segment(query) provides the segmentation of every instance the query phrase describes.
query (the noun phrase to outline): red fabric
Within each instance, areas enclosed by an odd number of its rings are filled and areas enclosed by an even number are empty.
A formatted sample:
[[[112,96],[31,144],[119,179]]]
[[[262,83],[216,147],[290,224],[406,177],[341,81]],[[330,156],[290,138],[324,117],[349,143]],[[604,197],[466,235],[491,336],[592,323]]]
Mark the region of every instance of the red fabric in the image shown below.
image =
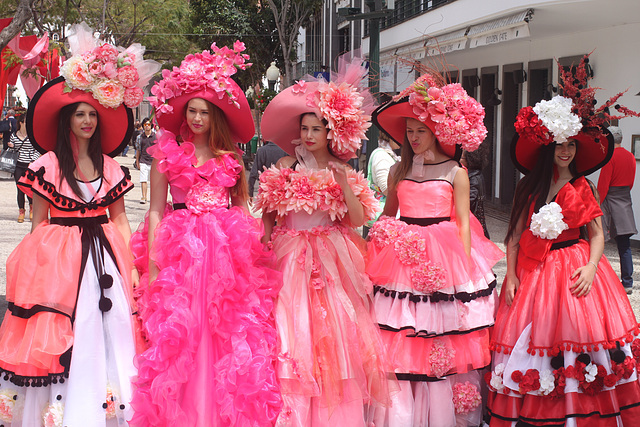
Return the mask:
[[[575,416],[578,427],[617,427],[617,421],[615,415],[620,414],[624,425],[636,425],[640,419],[640,408],[637,404],[640,400],[640,384],[636,381],[617,386],[614,390],[603,391],[593,396],[580,393],[568,393],[563,400],[545,396],[528,395],[516,397],[493,392],[489,392],[488,407],[492,416],[490,427],[510,425],[512,421],[522,420],[533,426],[540,426],[564,424],[569,415]]]
[[[601,170],[597,187],[600,197],[601,202],[606,198],[609,188],[613,186],[627,186],[632,188],[634,183],[636,170],[636,159],[632,153],[622,147],[616,147],[611,159]]]

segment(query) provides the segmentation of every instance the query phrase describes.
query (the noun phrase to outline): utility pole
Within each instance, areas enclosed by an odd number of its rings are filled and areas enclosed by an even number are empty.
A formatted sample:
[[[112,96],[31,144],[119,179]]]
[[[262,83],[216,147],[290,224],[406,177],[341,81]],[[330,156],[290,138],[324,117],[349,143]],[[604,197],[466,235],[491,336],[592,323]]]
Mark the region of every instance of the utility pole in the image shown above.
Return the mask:
[[[368,20],[369,28],[369,90],[380,104],[381,99],[380,94],[380,69],[379,65],[380,47],[380,20],[384,18],[393,11],[394,4],[394,0],[364,0],[365,5],[369,8],[369,12],[363,12],[358,8],[342,8],[338,9],[338,14],[349,21],[364,20]],[[368,140],[367,145],[367,158],[365,175],[368,174],[368,168],[369,158],[372,152],[377,146],[379,133],[377,127],[371,126],[367,133]],[[386,10],[382,7],[386,5]]]

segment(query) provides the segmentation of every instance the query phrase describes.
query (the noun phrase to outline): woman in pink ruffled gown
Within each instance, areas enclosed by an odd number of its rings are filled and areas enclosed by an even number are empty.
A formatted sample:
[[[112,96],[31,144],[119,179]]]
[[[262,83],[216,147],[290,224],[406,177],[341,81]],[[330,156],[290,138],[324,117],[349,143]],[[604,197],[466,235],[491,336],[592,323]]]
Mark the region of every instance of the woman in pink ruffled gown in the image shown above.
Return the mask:
[[[131,240],[136,266],[143,273],[138,297],[139,311],[149,348],[135,359],[139,371],[133,403],[136,412],[131,424],[139,426],[272,426],[282,405],[274,368],[276,338],[272,309],[280,284],[280,274],[271,268],[274,258],[260,242],[263,232],[260,222],[248,214],[246,206],[248,195],[243,164],[235,143],[248,141],[255,131],[246,98],[230,77],[237,68],[220,65],[229,60],[239,68],[246,68],[243,44],[237,42],[233,50],[212,46],[213,51],[189,56],[151,90],[158,96],[152,100],[162,130],[156,145],[149,150],[154,158],[151,174],[151,198],[148,218]],[[169,186],[173,204],[166,205]],[[177,142],[176,133],[181,133],[183,142]],[[216,78],[203,79],[205,74]]]
[[[370,313],[371,284],[364,273],[364,241],[352,230],[377,213],[377,203],[363,175],[350,169],[344,161],[352,157],[370,123],[362,105],[363,98],[371,96],[358,88],[363,70],[357,61],[347,69],[347,79],[332,78],[331,82],[300,82],[277,95],[267,107],[261,124],[265,140],[272,140],[295,157],[286,157],[261,175],[257,206],[262,209],[267,241],[270,237],[283,277],[283,285],[277,300],[275,316],[280,341],[277,368],[284,404],[277,426],[365,426],[365,404],[388,404],[386,372],[379,333]],[[345,135],[338,132],[348,119],[355,126]],[[352,116],[346,116],[341,108],[352,111]]]
[[[389,175],[388,195],[383,216],[371,228],[367,271],[374,285],[374,309],[394,372],[401,386],[401,392],[393,396],[393,405],[385,412],[379,411],[375,419],[378,427],[429,426],[478,426],[482,421],[481,370],[490,364],[489,331],[494,322],[496,280],[491,268],[504,254],[484,236],[481,224],[469,213],[469,181],[466,171],[458,163],[462,148],[474,151],[487,134],[483,124],[484,111],[479,103],[472,98],[457,84],[444,85],[429,74],[425,74],[395,100],[374,111],[374,122],[402,146],[401,161],[392,168]]]

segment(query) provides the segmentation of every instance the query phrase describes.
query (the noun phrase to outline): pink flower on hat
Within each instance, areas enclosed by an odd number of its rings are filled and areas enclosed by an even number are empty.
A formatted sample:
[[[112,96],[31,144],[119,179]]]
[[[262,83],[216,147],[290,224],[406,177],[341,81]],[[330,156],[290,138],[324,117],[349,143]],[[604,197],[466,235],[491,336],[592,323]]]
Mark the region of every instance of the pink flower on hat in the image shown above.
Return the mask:
[[[304,93],[306,92],[307,86],[306,81],[302,80],[300,80],[295,84],[294,84],[292,88],[292,92],[295,94],[299,94]]]
[[[118,53],[115,47],[106,43],[101,46],[97,47],[94,51],[96,58],[104,62],[112,62],[116,61]]]
[[[127,88],[131,88],[135,86],[139,79],[139,75],[137,69],[130,65],[122,67],[117,70],[117,75],[118,79],[123,86]]]
[[[94,79],[89,70],[86,63],[78,55],[66,60],[60,70],[61,75],[63,75],[67,81],[72,87],[84,90],[89,88],[93,82]]]
[[[106,107],[117,108],[123,102],[125,89],[120,83],[109,80],[105,80],[93,86],[93,97]]]
[[[132,108],[132,109],[138,106],[143,100],[144,94],[143,90],[137,87],[133,87],[129,88],[126,88],[123,97],[123,101],[127,107]]]

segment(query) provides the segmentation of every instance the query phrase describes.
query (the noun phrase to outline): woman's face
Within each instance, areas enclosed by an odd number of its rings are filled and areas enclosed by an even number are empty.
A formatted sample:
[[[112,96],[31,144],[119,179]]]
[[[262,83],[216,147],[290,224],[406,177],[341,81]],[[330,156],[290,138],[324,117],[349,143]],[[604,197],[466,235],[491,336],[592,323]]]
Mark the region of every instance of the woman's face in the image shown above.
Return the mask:
[[[422,154],[428,150],[435,151],[437,139],[431,130],[426,125],[420,121],[412,118],[406,118],[406,133],[407,139],[415,155],[416,154]]]
[[[311,152],[316,151],[327,146],[328,142],[327,136],[329,131],[321,120],[317,118],[315,114],[305,114],[302,118],[301,122],[300,137],[303,145]]]
[[[191,131],[196,135],[200,135],[208,133],[210,130],[211,123],[208,103],[204,99],[198,98],[193,98],[188,103],[186,111],[186,121]]]
[[[570,139],[560,144],[556,143],[555,147],[554,162],[557,166],[563,168],[568,167],[575,157],[577,146],[575,139]]]
[[[75,135],[78,140],[87,140],[91,138],[95,132],[98,122],[98,115],[96,109],[89,104],[85,103],[80,103],[74,113],[72,114],[70,124],[71,132]]]

